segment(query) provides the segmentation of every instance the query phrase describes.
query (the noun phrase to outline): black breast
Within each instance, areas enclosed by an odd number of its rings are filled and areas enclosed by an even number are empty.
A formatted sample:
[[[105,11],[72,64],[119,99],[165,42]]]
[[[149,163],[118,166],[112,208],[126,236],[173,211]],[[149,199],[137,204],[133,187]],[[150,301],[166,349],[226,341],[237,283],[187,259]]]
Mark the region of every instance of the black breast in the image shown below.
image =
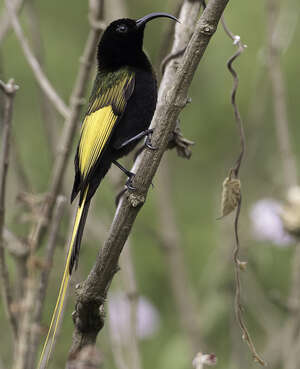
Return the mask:
[[[111,141],[110,148],[117,147],[127,140],[137,135],[148,128],[151,122],[155,110],[157,98],[157,86],[156,79],[152,70],[147,70],[135,69],[135,87],[126,107],[125,112],[115,128]],[[116,159],[129,153],[136,145],[138,141],[137,141],[119,150],[113,150],[113,155]]]

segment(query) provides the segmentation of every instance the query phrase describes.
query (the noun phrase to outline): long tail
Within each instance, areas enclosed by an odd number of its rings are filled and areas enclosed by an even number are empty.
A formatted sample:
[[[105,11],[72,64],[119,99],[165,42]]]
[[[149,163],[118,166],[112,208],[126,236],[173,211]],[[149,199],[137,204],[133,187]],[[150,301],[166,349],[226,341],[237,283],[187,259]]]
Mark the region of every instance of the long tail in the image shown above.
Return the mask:
[[[50,325],[44,345],[41,354],[37,369],[45,369],[48,364],[55,340],[57,330],[60,320],[69,281],[74,266],[77,267],[80,245],[88,211],[90,203],[90,200],[86,201],[88,189],[87,187],[83,199],[77,211],[71,240],[68,252],[63,276],[57,300],[52,317]]]

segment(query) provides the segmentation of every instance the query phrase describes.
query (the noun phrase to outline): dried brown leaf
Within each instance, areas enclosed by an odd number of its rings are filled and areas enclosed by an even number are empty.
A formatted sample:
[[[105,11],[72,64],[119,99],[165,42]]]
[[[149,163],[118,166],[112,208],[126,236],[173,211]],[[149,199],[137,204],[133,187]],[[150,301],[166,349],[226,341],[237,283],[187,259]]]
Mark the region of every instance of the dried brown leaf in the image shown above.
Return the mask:
[[[223,183],[222,200],[221,206],[222,216],[220,217],[224,217],[232,212],[237,206],[240,200],[241,196],[241,184],[240,179],[227,177],[224,181]]]

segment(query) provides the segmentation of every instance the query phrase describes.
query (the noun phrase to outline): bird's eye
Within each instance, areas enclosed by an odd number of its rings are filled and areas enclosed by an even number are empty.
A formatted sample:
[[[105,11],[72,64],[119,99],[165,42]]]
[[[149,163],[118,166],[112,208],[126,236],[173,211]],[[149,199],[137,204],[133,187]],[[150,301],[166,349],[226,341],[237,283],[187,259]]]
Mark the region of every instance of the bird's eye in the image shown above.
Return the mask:
[[[126,33],[128,31],[128,27],[124,24],[121,24],[117,26],[116,31],[119,33]]]

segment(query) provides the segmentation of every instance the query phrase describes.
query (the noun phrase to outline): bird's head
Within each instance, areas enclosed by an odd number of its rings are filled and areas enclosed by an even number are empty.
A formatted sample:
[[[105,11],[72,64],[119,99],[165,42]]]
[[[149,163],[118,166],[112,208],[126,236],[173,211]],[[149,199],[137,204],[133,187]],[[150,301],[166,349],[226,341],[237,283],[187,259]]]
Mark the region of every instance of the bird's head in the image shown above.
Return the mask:
[[[98,50],[98,60],[100,65],[103,64],[106,66],[113,68],[128,64],[129,65],[135,65],[137,60],[142,53],[143,43],[143,38],[145,26],[148,22],[156,18],[163,17],[178,21],[176,17],[167,13],[151,13],[137,20],[125,18],[114,21],[106,28],[99,43]]]

